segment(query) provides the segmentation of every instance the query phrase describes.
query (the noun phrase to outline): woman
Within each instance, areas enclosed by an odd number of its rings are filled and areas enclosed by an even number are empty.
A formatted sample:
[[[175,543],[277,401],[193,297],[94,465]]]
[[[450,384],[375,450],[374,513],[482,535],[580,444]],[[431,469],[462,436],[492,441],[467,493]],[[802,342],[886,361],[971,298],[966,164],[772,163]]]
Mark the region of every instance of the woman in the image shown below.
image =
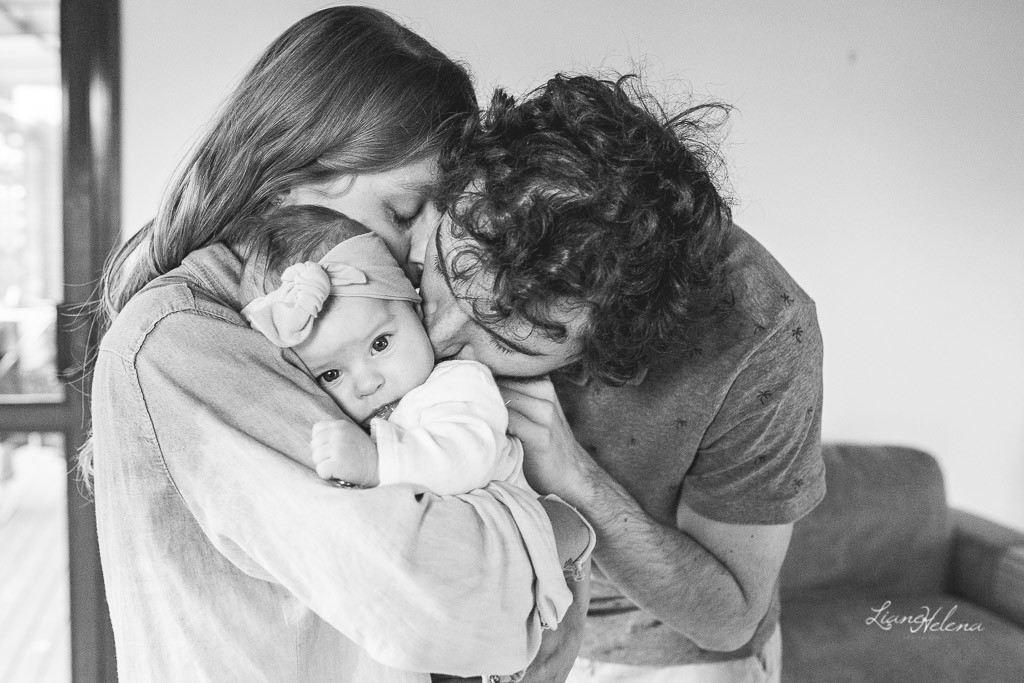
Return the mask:
[[[237,255],[245,220],[283,202],[319,203],[343,212],[383,237],[399,262],[408,260],[410,227],[424,211],[438,158],[475,106],[471,83],[463,70],[422,39],[381,13],[367,8],[340,7],[319,11],[294,25],[272,44],[252,68],[184,164],[153,221],[115,256],[106,274],[105,299],[113,321],[99,348],[93,390],[94,458],[82,464],[94,472],[98,531],[121,680],[281,680],[426,681],[426,670],[462,675],[509,674],[527,667],[540,645],[542,627],[533,596],[533,567],[510,515],[550,516],[559,544],[559,558],[576,559],[589,540],[581,521],[558,502],[534,500],[496,484],[463,496],[439,498],[396,486],[356,492],[330,488],[305,466],[313,423],[343,416],[293,353],[269,344],[238,315],[248,299],[244,264]],[[247,400],[257,390],[279,409],[268,413]],[[553,653],[551,666],[569,666],[575,651]]]

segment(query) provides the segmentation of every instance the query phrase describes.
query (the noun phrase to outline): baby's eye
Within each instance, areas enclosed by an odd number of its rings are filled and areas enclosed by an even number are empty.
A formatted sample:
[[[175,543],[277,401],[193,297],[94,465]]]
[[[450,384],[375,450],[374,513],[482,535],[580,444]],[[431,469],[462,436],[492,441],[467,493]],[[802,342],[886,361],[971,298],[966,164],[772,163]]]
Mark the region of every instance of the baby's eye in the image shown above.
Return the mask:
[[[389,341],[390,335],[381,335],[375,338],[371,344],[371,348],[374,352],[379,353],[385,351],[389,346]]]
[[[330,384],[338,380],[340,376],[340,372],[336,369],[332,369],[322,373],[317,377],[317,381],[326,384]]]

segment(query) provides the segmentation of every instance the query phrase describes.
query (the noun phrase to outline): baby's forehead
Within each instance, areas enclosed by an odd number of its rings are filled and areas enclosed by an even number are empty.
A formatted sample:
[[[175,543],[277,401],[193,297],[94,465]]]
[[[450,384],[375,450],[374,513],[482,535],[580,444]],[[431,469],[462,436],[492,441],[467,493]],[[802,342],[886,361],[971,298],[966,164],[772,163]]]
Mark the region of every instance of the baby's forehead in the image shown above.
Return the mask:
[[[422,324],[411,302],[402,300],[390,300],[353,296],[330,296],[326,300],[313,328],[311,343],[307,349],[325,363],[332,358],[339,359],[350,354],[358,354],[378,336],[386,334],[398,334],[403,338],[410,337],[407,333],[413,325],[422,329]]]
[[[410,312],[418,318],[414,302],[406,300],[377,298],[358,296],[342,296],[330,295],[325,301],[320,313],[317,317],[320,324],[328,320],[348,331],[354,332],[377,328],[400,319],[405,319]]]

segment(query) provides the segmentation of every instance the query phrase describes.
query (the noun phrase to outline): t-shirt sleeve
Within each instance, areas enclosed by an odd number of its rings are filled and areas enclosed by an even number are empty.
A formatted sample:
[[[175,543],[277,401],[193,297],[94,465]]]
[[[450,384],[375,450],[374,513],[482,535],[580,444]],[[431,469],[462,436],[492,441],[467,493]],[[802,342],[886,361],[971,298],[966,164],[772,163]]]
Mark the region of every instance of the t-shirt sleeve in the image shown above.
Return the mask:
[[[487,487],[462,496],[441,497],[404,487],[346,490],[335,488],[286,455],[307,451],[313,422],[342,417],[329,399],[282,351],[248,328],[210,315],[180,312],[165,317],[151,331],[133,360],[139,391],[151,424],[132,427],[146,430],[158,445],[168,476],[214,548],[248,575],[278,584],[379,661],[396,668],[417,671],[444,671],[465,675],[488,671],[515,671],[525,667],[538,650],[542,626],[534,601],[535,562],[545,561],[559,568],[552,544],[549,558],[531,557],[509,510],[512,503],[543,517],[538,501],[512,488],[496,492]]]
[[[708,428],[683,486],[682,500],[697,513],[721,522],[744,524],[782,524],[796,521],[819,503],[825,492],[824,467],[821,456],[822,342],[813,303],[794,303],[777,325],[761,332],[765,337],[753,349],[724,398],[721,407]]]

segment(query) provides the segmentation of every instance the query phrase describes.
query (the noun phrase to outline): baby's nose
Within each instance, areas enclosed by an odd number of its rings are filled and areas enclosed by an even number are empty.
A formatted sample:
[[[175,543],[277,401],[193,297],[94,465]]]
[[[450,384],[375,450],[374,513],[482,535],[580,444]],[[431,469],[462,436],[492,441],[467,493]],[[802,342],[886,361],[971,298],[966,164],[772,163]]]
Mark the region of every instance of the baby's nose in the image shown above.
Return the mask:
[[[372,368],[365,368],[353,377],[353,386],[356,393],[360,398],[371,396],[383,386],[384,382],[384,375]]]

